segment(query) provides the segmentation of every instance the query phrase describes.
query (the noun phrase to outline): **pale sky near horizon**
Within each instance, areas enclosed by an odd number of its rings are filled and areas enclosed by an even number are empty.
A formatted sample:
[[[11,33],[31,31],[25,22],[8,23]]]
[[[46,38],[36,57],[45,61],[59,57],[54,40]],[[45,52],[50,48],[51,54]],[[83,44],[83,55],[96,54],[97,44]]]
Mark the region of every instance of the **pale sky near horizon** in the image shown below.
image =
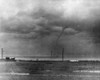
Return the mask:
[[[0,0],[0,48],[4,48],[4,54],[7,56],[23,56],[46,55],[50,55],[51,51],[53,52],[53,56],[60,57],[61,57],[62,48],[63,48],[66,50],[64,51],[66,59],[67,58],[100,58],[100,0]],[[60,38],[56,46],[56,40],[59,35],[64,27],[66,27],[63,34]]]

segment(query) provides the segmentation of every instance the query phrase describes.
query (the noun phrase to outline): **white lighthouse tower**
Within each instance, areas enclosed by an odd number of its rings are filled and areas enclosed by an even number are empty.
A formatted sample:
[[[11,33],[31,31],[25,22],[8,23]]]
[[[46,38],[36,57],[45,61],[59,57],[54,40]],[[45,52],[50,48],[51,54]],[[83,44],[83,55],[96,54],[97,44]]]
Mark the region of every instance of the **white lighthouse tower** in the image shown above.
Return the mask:
[[[3,59],[3,52],[4,52],[2,47],[1,50],[1,59]]]

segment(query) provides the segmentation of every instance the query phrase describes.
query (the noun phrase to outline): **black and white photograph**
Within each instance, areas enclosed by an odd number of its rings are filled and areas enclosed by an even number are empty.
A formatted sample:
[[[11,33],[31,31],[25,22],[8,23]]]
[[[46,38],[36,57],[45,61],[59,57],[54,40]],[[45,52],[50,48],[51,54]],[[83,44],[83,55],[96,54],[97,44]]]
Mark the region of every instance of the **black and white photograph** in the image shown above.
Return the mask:
[[[0,80],[100,80],[100,0],[0,0]]]

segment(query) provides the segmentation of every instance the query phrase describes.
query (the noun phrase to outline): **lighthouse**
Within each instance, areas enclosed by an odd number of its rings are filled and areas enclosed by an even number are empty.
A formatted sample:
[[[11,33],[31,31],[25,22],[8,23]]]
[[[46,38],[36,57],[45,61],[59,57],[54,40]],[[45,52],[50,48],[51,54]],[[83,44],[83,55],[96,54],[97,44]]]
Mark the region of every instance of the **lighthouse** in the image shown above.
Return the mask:
[[[1,59],[3,59],[3,52],[4,52],[2,47],[1,50]]]

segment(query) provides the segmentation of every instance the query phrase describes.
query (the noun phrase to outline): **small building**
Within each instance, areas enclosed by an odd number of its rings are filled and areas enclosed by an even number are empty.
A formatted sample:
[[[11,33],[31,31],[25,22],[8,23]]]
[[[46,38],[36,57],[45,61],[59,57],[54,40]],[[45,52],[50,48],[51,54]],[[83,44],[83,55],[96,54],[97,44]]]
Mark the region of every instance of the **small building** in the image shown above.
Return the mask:
[[[12,58],[10,59],[14,61],[15,61],[15,57],[14,57]]]
[[[10,57],[7,57],[4,59],[9,60],[10,60]]]
[[[15,61],[15,57],[6,57],[5,60],[10,61]]]

